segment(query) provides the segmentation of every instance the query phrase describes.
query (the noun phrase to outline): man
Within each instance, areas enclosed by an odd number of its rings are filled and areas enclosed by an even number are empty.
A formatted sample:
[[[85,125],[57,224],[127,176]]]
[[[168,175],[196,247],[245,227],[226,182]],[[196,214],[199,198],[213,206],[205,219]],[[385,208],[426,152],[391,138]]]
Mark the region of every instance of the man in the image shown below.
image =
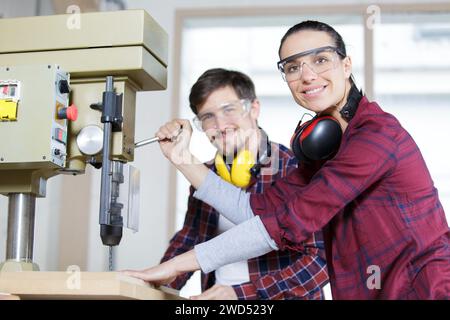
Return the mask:
[[[220,69],[210,69],[203,74],[193,86],[189,97],[191,110],[196,114],[194,124],[204,132],[217,150],[216,158],[206,164],[224,179],[252,193],[260,193],[277,179],[285,176],[297,166],[297,159],[285,146],[269,141],[266,134],[257,124],[260,109],[260,105],[255,93],[254,84],[248,76],[239,72]],[[303,251],[274,251],[256,258],[227,265],[210,274],[202,274],[202,294],[191,298],[198,299],[324,299],[322,287],[329,281],[324,256],[323,242],[321,233],[315,233],[304,244]],[[188,207],[183,227],[172,238],[161,262],[165,261],[193,249],[195,245],[207,241],[235,225],[209,205],[192,197],[195,190],[191,185]],[[178,277],[168,285],[176,289],[181,289],[192,274],[188,273]],[[162,141],[160,145],[165,156],[169,157]]]

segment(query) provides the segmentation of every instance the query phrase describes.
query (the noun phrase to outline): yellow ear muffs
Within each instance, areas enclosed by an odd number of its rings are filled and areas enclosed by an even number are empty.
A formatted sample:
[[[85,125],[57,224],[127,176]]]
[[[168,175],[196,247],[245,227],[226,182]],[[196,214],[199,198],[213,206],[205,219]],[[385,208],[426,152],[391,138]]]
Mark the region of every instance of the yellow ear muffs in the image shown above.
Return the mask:
[[[250,182],[251,178],[250,170],[255,164],[255,160],[251,152],[247,150],[241,150],[238,154],[233,161],[231,169],[231,174],[228,168],[223,159],[222,155],[217,154],[215,160],[215,165],[218,173],[224,180],[233,184],[241,188],[247,187]]]
[[[237,186],[242,188],[246,187],[250,183],[251,177],[250,169],[255,165],[255,161],[253,156],[251,152],[247,150],[241,150],[233,161],[233,164],[231,170],[231,179],[233,184]]]
[[[222,156],[218,152],[215,158],[215,164],[216,170],[220,177],[224,180],[230,183],[232,183],[231,178],[231,176],[227,166]]]

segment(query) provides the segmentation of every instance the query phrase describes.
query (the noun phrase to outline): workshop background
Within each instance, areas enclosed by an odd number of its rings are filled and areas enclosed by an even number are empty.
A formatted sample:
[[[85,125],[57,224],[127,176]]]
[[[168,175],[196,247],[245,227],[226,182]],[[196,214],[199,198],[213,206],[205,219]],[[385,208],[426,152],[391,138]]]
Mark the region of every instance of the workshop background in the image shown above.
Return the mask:
[[[277,54],[280,39],[288,27],[304,19],[318,19],[332,24],[343,36],[353,60],[356,82],[368,95],[397,117],[417,142],[427,162],[449,221],[450,217],[450,124],[450,1],[377,1],[335,0],[322,1],[290,0],[205,0],[102,0],[79,1],[47,0],[1,0],[0,5],[0,18],[5,18],[66,13],[69,5],[78,5],[82,12],[130,9],[145,9],[169,34],[168,90],[137,93],[135,141],[151,137],[163,123],[175,117],[192,118],[187,99],[190,87],[204,70],[213,67],[222,67],[240,70],[248,74],[254,79],[262,107],[260,123],[272,140],[288,145],[291,134],[304,111],[296,105],[276,68]],[[63,271],[75,264],[83,271],[106,271],[108,267],[108,248],[100,242],[98,218],[100,189],[100,171],[88,166],[84,175],[74,176],[59,175],[47,181],[47,197],[36,200],[34,260],[44,271]],[[174,232],[181,227],[187,203],[188,183],[165,159],[156,145],[150,145],[136,150],[134,165],[141,172],[139,232],[134,233],[126,228],[120,245],[114,249],[114,268],[118,270],[128,268],[138,269],[157,264]],[[7,224],[7,198],[0,195],[0,261],[4,261]],[[194,132],[192,151],[202,160],[209,160],[215,151],[205,146],[205,140],[199,132]],[[182,292],[183,296],[199,292],[198,273]],[[327,299],[331,297],[327,289]]]

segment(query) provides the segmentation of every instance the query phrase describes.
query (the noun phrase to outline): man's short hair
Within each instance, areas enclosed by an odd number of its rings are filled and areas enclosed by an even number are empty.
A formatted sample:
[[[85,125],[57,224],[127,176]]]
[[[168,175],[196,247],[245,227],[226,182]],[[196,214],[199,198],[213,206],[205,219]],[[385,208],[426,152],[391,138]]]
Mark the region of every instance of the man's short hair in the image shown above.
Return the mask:
[[[252,101],[256,98],[254,82],[246,75],[238,71],[228,70],[220,68],[214,68],[206,71],[201,75],[193,86],[192,86],[189,98],[190,107],[196,115],[198,112],[197,108],[204,104],[204,103],[212,92],[218,89],[229,86],[233,88],[240,99],[248,99]]]

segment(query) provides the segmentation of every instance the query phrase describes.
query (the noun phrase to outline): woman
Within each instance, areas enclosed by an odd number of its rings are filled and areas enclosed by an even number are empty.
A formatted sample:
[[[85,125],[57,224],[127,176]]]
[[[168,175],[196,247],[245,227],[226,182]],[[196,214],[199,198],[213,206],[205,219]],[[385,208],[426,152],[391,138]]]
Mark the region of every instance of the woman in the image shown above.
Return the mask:
[[[329,25],[314,21],[306,21],[291,27],[281,41],[278,66],[296,102],[303,107],[316,113],[317,117],[306,126],[298,126],[292,141],[293,150],[303,161],[298,170],[276,183],[262,194],[250,195],[222,181],[187,152],[192,128],[186,120],[175,120],[162,127],[157,134],[161,139],[171,139],[182,128],[181,138],[176,142],[166,140],[160,144],[164,153],[197,189],[194,196],[210,204],[238,226],[188,252],[158,266],[138,272],[129,270],[129,274],[157,284],[167,283],[178,274],[200,268],[207,273],[222,265],[263,254],[271,250],[288,248],[295,249],[313,232],[323,229],[333,299],[445,299],[450,297],[450,232],[437,192],[421,154],[414,141],[393,116],[382,111],[378,105],[359,93],[352,80],[352,63],[346,52],[342,37]],[[189,161],[176,162],[180,150],[188,154]],[[315,127],[323,124],[327,135],[322,135]],[[303,144],[316,135],[309,149]],[[336,131],[336,122],[341,130]]]

